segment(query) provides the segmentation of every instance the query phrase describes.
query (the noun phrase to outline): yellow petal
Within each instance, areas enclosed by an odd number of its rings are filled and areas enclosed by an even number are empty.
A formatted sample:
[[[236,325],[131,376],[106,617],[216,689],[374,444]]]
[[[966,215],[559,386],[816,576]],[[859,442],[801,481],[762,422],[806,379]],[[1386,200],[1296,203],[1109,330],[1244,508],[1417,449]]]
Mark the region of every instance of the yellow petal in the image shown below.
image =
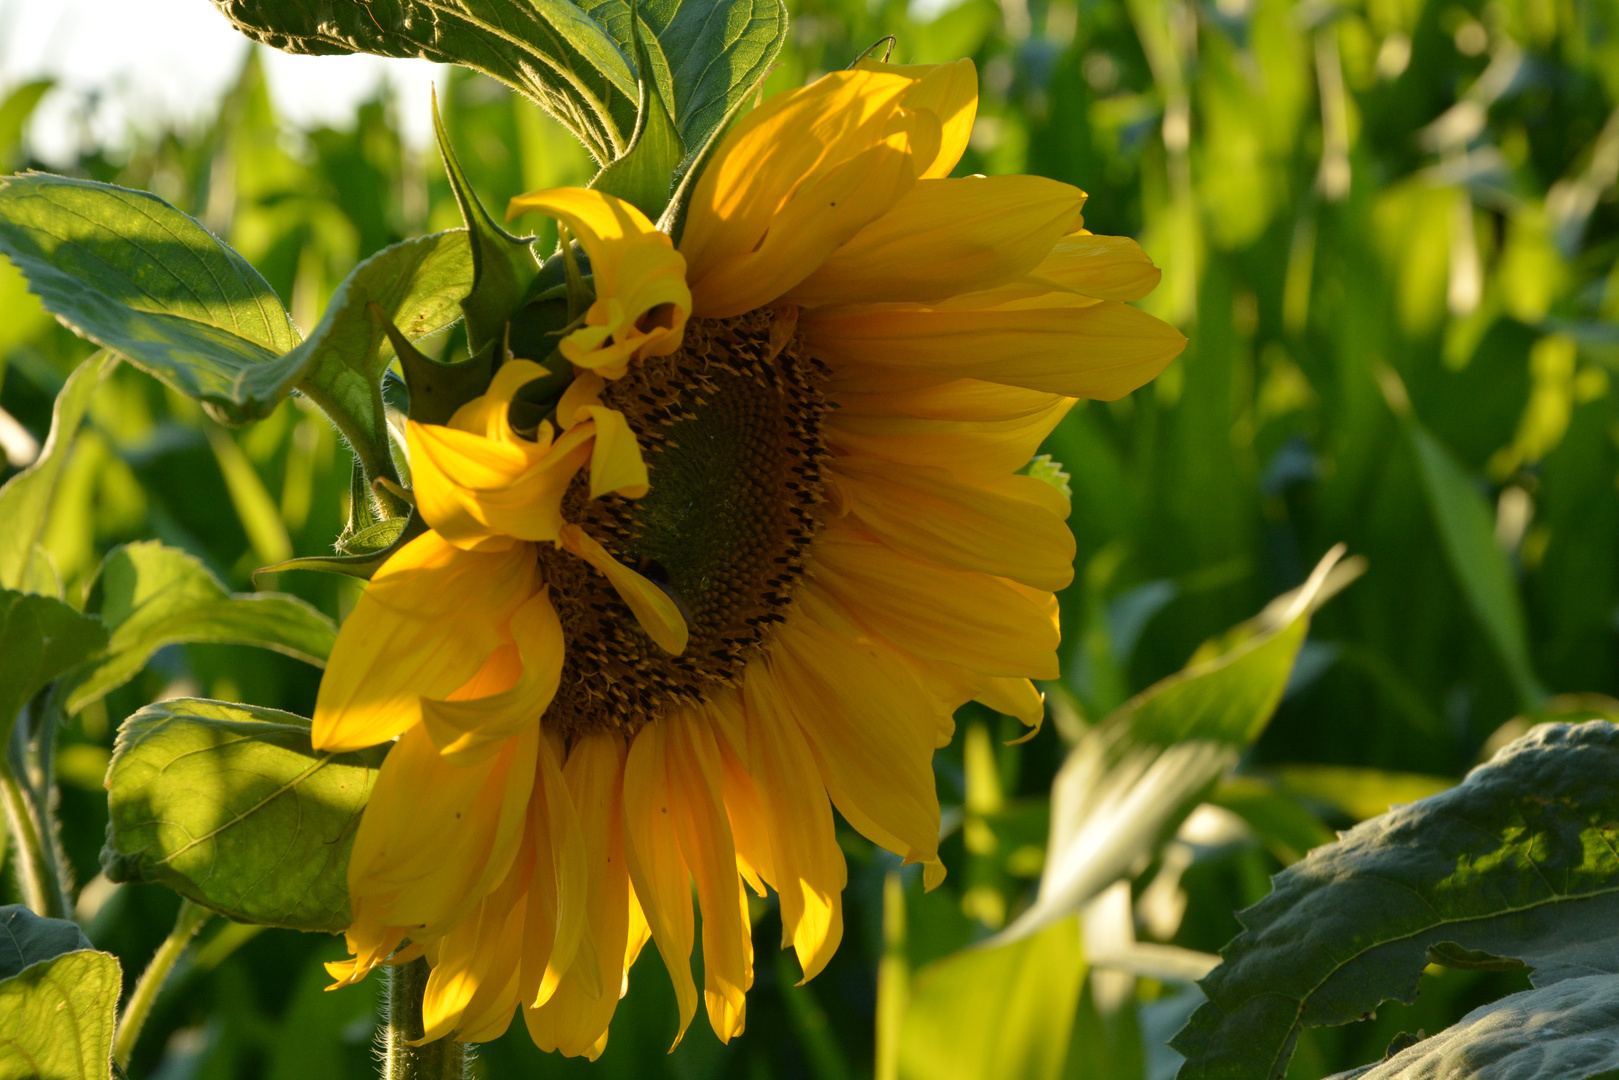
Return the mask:
[[[460,691],[447,700],[423,697],[421,704],[423,722],[431,739],[448,761],[467,765],[495,751],[503,740],[530,728],[537,728],[558,687],[565,653],[563,631],[546,587],[541,589],[511,616],[510,628],[522,666],[514,683],[496,692],[475,696]]]
[[[622,843],[621,818],[625,750],[622,737],[595,733],[575,740],[562,771],[581,826],[586,857],[588,902],[585,910],[586,928],[574,961],[550,998],[542,1006],[524,1008],[524,1018],[534,1042],[544,1051],[559,1051],[567,1056],[597,1056],[615,1009],[624,974],[623,959],[628,927],[629,886]],[[525,972],[524,987],[534,985]]]
[[[559,546],[584,560],[604,575],[637,619],[641,627],[660,648],[672,655],[679,655],[685,650],[689,636],[684,618],[671,598],[645,577],[621,564],[596,541],[576,525],[569,524],[562,527]]]
[[[851,395],[837,398],[844,407],[827,419],[827,441],[839,451],[921,467],[938,467],[977,478],[994,479],[1024,467],[1071,406],[1073,400],[1045,394],[1038,399],[1043,405],[1024,415],[994,415],[994,395],[986,395],[983,419],[938,419],[928,416],[908,416],[898,408],[887,414],[870,409],[875,400],[907,398],[905,394],[867,396],[874,401],[860,402]],[[971,414],[971,402],[963,402],[962,413]]]
[[[941,145],[935,158],[918,172],[924,178],[947,177],[967,147],[976,116],[977,86],[976,67],[969,58],[937,65],[903,65],[889,64],[867,58],[854,65],[856,69],[900,75],[917,81],[906,91],[902,100],[906,108],[931,112],[940,120],[942,129]]]
[[[988,678],[979,685],[974,699],[1000,713],[1014,717],[1037,733],[1044,716],[1044,696],[1028,679]]]
[[[723,796],[723,766],[716,738],[702,713],[681,711],[668,718],[667,755],[671,791],[681,809],[674,820],[682,852],[693,879],[701,912],[706,1009],[715,1033],[723,1043],[742,1033],[745,1022],[745,995],[752,982],[751,924],[744,895],[739,889],[737,862]]]
[[[836,842],[830,804],[812,754],[796,721],[788,712],[786,695],[764,659],[755,659],[747,668],[743,685],[749,752],[769,840],[783,924],[784,944],[794,946],[806,981],[819,973],[836,950],[843,932],[841,893],[847,881],[846,864]]]
[[[550,737],[541,739],[535,790],[531,800],[530,828],[536,853],[527,898],[527,914],[522,945],[522,986],[527,1005],[534,1008],[548,1001],[574,964],[585,931],[590,892],[590,869],[580,820]],[[599,972],[581,970],[581,978],[597,977],[595,984],[599,986]]]
[[[1048,606],[1035,598],[1039,594],[1005,578],[951,570],[905,556],[877,542],[863,538],[840,522],[817,538],[812,574],[862,625],[908,652],[995,676],[1053,679],[1059,675],[1055,650],[1060,636]]]
[[[483,548],[490,537],[513,537],[524,540],[554,540],[561,525],[561,502],[575,474],[591,457],[593,428],[579,425],[548,444],[501,441],[448,426],[430,425],[409,421],[407,428],[416,503],[423,519],[442,537],[463,548]]]
[[[1064,589],[1072,580],[1075,542],[1065,523],[1069,503],[1051,486],[1028,476],[970,477],[937,468],[912,466],[852,455],[833,458],[826,477],[847,508],[887,545],[906,554],[955,569],[995,574],[1053,591]]]
[[[533,551],[521,545],[495,553],[461,551],[430,531],[407,544],[377,571],[340,630],[318,693],[313,724],[313,745],[320,750],[344,751],[386,741],[418,722],[420,696],[445,697],[470,679],[503,641],[506,624],[515,610],[533,594]]]
[[[531,445],[531,441],[517,435],[509,421],[509,410],[516,393],[527,384],[550,374],[549,368],[528,360],[512,359],[501,365],[484,393],[459,407],[446,426],[494,440],[519,446]]]
[[[1032,175],[921,180],[885,214],[871,223],[825,260],[820,267],[787,294],[789,301],[811,306],[842,302],[933,302],[961,293],[988,289],[1034,271],[1053,248],[1079,221],[1086,194],[1070,185]]]
[[[718,147],[693,192],[680,247],[687,260],[689,280],[696,283],[720,265],[754,250],[772,227],[776,217],[803,184],[883,142],[891,134],[889,124],[901,108],[900,98],[916,81],[903,76],[865,71],[836,71],[805,87],[773,95],[737,122]]]
[[[517,967],[523,930],[522,892],[530,871],[520,858],[508,873],[504,881],[479,904],[475,911],[436,943],[436,955],[422,1001],[424,1035],[412,1043],[417,1046],[471,1026],[486,1029],[498,1024],[502,1031],[509,1023],[517,1002]]]
[[[1031,280],[1099,299],[1122,301],[1138,300],[1150,293],[1159,283],[1161,272],[1135,241],[1127,237],[1103,236],[1080,232],[1062,238],[1030,273]]]
[[[693,308],[686,282],[686,260],[638,209],[612,195],[581,188],[561,188],[527,194],[511,200],[508,217],[536,211],[559,220],[582,245],[589,256],[596,298],[586,315],[586,326],[564,338],[560,346],[563,356],[580,367],[595,370],[608,379],[622,378],[630,361],[643,357],[669,355],[679,348],[686,319]]]
[[[772,302],[797,285],[838,248],[889,211],[914,184],[913,145],[931,149],[938,141],[937,121],[928,113],[903,113],[895,119],[896,130],[884,140],[807,181],[778,212],[758,246],[717,262],[700,277],[693,275],[693,311],[706,318],[728,318]]]
[[[590,497],[594,499],[609,494],[616,494],[629,498],[641,498],[649,489],[648,473],[635,435],[623,414],[616,410],[599,406],[589,406],[580,410],[594,421],[595,434],[590,467]]]
[[[376,923],[413,927],[412,938],[424,942],[451,931],[506,876],[522,842],[529,798],[533,788],[539,735],[536,729],[508,740],[498,753],[465,768],[448,763],[437,751],[421,725],[405,733],[387,755],[355,836],[348,869],[349,889],[357,914],[363,906]]]
[[[1170,325],[1128,305],[1111,301],[1096,301],[1069,293],[1049,293],[1034,301],[972,309],[960,306],[947,310],[910,306],[847,305],[807,310],[800,323],[807,344],[836,367],[857,362],[946,378],[974,378],[1076,397],[1110,400],[1124,396],[1156,376],[1185,347],[1185,338]]]
[[[782,688],[788,695],[832,800],[851,825],[875,842],[914,862],[936,861],[940,812],[932,767],[937,709],[920,686],[915,671],[894,651],[882,648],[848,625],[848,620],[821,616],[830,606],[805,589],[800,611],[778,630],[774,651]]]
[[[659,721],[644,726],[629,749],[624,778],[624,819],[625,847],[631,882],[671,979],[677,1003],[678,1025],[672,1050],[680,1042],[696,1011],[697,993],[689,965],[694,936],[690,875],[681,847],[675,818],[683,811],[671,790],[667,753],[667,722]]]

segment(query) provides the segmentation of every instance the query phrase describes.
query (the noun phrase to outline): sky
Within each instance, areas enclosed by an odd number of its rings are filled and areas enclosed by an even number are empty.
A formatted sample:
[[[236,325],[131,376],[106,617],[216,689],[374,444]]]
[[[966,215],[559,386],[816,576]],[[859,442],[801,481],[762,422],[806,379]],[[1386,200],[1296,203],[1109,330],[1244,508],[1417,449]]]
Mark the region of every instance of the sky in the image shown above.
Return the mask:
[[[99,144],[116,146],[127,138],[131,125],[153,129],[165,121],[198,122],[210,114],[239,69],[249,45],[208,0],[0,0],[0,98],[21,83],[48,76],[59,83],[37,109],[28,136],[34,153],[50,164],[70,160],[89,126],[89,136]],[[307,57],[266,50],[266,68],[272,94],[281,113],[299,126],[342,122],[385,78],[398,98],[407,138],[424,145],[430,136],[429,94],[440,68],[423,60],[396,60],[369,56]]]

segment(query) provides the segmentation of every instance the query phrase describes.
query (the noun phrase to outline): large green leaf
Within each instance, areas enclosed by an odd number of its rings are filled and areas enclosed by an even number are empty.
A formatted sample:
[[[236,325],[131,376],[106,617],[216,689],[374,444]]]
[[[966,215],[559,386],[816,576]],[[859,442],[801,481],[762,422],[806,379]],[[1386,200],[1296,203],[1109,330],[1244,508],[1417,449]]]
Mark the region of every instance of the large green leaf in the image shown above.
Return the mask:
[[[899,1074],[905,1080],[1055,1080],[1061,1074],[1086,968],[1077,922],[1070,918],[1026,939],[993,948],[964,951],[937,961],[917,974],[901,1029]]]
[[[1333,550],[1303,587],[1275,600],[1264,613],[1197,651],[1188,667],[1144,691],[1084,734],[1061,768],[1053,785],[1051,824],[1045,868],[1036,901],[1002,933],[1002,941],[1023,937],[1075,912],[1117,880],[1136,872],[1261,732],[1280,701],[1298,651],[1307,633],[1310,614],[1342,550]]]
[[[111,1049],[115,1023],[115,1011],[121,988],[121,971],[115,956],[102,952],[81,949],[32,964],[15,976],[0,981],[0,1080],[107,1080],[111,1075]]]
[[[282,594],[231,594],[196,557],[153,540],[118,547],[105,558],[89,607],[100,616],[110,631],[106,656],[75,684],[67,703],[70,713],[83,707],[135,676],[159,647],[181,642],[206,642],[257,645],[322,667],[336,637],[336,627],[328,617],[298,597]]]
[[[101,865],[114,881],[158,881],[235,921],[334,932],[351,922],[345,871],[356,828],[387,746],[334,755],[311,749],[309,721],[277,710],[197,699],[176,699],[144,707],[122,724],[108,776],[110,822]]]
[[[1474,1010],[1455,1025],[1408,1048],[1381,1063],[1342,1074],[1328,1080],[1598,1080],[1619,1076],[1619,978],[1606,974],[1567,979],[1548,986],[1515,993]]]
[[[37,542],[43,534],[56,485],[66,463],[78,428],[101,381],[118,359],[100,351],[80,364],[56,398],[50,432],[37,460],[0,487],[0,520],[6,524],[0,531],[0,588],[20,588],[31,577],[29,564],[34,557]]]
[[[99,183],[44,174],[27,174],[11,178],[0,189],[0,251],[12,258],[46,307],[82,335],[117,351],[182,392],[211,404],[233,421],[263,416],[280,399],[258,396],[243,383],[297,343],[298,334],[272,288],[255,269],[193,219],[153,195]]]
[[[21,904],[0,906],[0,979],[10,978],[32,964],[69,952],[94,948],[76,924],[70,920],[40,917]]]
[[[108,631],[99,619],[81,613],[53,597],[25,594],[0,588],[0,747],[7,747],[17,712],[41,689],[61,675],[98,654],[108,643]]]
[[[1171,1045],[1187,1056],[1181,1080],[1282,1077],[1301,1027],[1350,1023],[1387,1000],[1415,1001],[1421,972],[1430,959],[1456,966],[1501,966],[1504,957],[1531,965],[1536,985],[1594,972],[1619,973],[1619,742],[1619,726],[1595,722],[1541,725],[1450,790],[1363,823],[1275,877],[1272,895],[1239,915],[1246,929],[1223,950],[1224,963],[1200,983],[1208,999]]]
[[[1529,654],[1527,627],[1519,594],[1506,558],[1495,540],[1493,514],[1469,475],[1442,444],[1415,421],[1409,421],[1408,430],[1435,523],[1456,581],[1505,665],[1523,708],[1532,710],[1548,696],[1535,674]]]
[[[382,5],[354,0],[213,0],[238,29],[252,38],[288,52],[319,54],[366,52],[465,64],[501,80],[531,96],[579,136],[604,165],[624,153],[636,125],[637,77],[629,0],[446,0],[390,0]],[[782,0],[673,0],[640,5],[639,15],[651,55],[653,77],[686,148],[697,149],[716,133],[725,115],[765,74],[784,41],[788,17]]]

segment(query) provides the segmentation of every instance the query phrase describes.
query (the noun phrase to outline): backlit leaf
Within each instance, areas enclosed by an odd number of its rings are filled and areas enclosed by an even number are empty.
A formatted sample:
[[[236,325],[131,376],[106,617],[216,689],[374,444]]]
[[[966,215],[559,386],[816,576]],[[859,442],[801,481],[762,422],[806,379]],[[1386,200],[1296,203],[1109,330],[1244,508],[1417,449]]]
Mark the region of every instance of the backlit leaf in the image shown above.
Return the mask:
[[[107,1080],[111,1075],[111,1050],[121,979],[119,963],[112,954],[84,949],[34,963],[16,975],[0,981],[0,1080]]]
[[[108,779],[110,822],[102,859],[103,871],[114,881],[157,881],[235,921],[332,932],[343,930],[351,920],[345,871],[355,831],[387,746],[334,755],[311,749],[309,720],[276,710],[197,699],[175,699],[142,708],[121,726]]]

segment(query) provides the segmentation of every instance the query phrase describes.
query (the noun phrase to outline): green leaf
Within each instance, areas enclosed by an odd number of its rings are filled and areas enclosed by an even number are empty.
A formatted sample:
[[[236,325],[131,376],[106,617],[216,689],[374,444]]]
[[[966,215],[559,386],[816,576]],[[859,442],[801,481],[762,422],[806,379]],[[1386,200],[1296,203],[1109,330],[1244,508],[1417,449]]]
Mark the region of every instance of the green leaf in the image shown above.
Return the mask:
[[[396,481],[380,387],[382,375],[395,354],[383,327],[369,305],[373,305],[411,342],[439,331],[461,317],[460,302],[473,288],[474,255],[463,230],[453,230],[404,241],[375,254],[355,267],[334,294],[326,312],[306,341],[281,360],[278,366],[296,378],[298,388],[331,416],[349,418],[339,424],[350,441],[361,445],[366,484],[380,475]],[[266,392],[285,393],[283,388]]]
[[[251,38],[288,52],[316,54],[363,52],[463,64],[497,78],[532,97],[584,142],[600,163],[612,162],[629,146],[636,125],[637,79],[629,0],[479,0],[450,0],[430,4],[422,0],[396,0],[384,8],[354,0],[213,0],[238,29]],[[766,73],[786,39],[787,15],[782,0],[675,0],[641,6],[640,15],[654,69],[653,76],[685,147],[698,149],[717,133],[726,115]]]
[[[1513,994],[1469,1012],[1460,1022],[1372,1067],[1341,1074],[1328,1080],[1536,1080],[1609,1080],[1619,1073],[1619,979],[1611,975],[1591,975]]]
[[[83,949],[32,964],[17,975],[0,981],[0,1080],[107,1080],[111,1075],[111,1049],[122,976],[117,959],[108,953]]]
[[[17,588],[38,575],[29,568],[38,561],[37,544],[43,535],[56,485],[66,463],[79,426],[102,379],[118,362],[116,357],[99,352],[82,362],[69,377],[54,403],[51,429],[36,461],[0,487],[0,520],[6,523],[0,531],[0,588]]]
[[[1363,823],[1275,877],[1272,895],[1238,916],[1246,929],[1223,950],[1224,963],[1200,984],[1208,1000],[1171,1044],[1188,1058],[1180,1080],[1280,1077],[1285,1072],[1301,1027],[1344,1024],[1374,1011],[1385,1000],[1415,1001],[1423,967],[1433,958],[1475,968],[1489,957],[1514,958],[1533,967],[1537,986],[1594,972],[1619,973],[1619,788],[1619,726],[1595,721],[1540,726],[1452,789]]]
[[[360,530],[341,543],[342,553],[337,555],[301,557],[260,569],[255,575],[291,570],[306,570],[341,574],[368,580],[376,570],[404,545],[426,531],[426,525],[414,511],[408,518],[395,518],[379,522]]]
[[[1020,472],[1040,480],[1056,489],[1068,500],[1072,500],[1071,476],[1051,454],[1041,454],[1032,459]]]
[[[99,619],[84,614],[51,597],[23,594],[8,589],[0,591],[0,747],[7,746],[18,711],[41,689],[61,675],[96,655],[108,644],[108,632]]]
[[[1054,1080],[1061,1075],[1073,1019],[1086,969],[1078,927],[1072,918],[1053,924],[1037,935],[999,947],[965,950],[931,964],[918,973],[904,1017],[900,1040],[900,1073],[909,1080]]]
[[[36,962],[53,958],[63,953],[94,948],[76,924],[69,920],[40,917],[21,904],[0,906],[0,979],[10,978]]]
[[[1310,609],[1334,590],[1327,580],[1342,550],[1333,549],[1304,586],[1275,600],[1259,617],[1228,632],[1217,647],[1200,649],[1186,669],[1153,685],[1086,732],[1067,757],[1053,785],[1051,827],[1045,867],[1036,901],[998,937],[1016,941],[1072,914],[1120,878],[1130,875],[1167,838],[1260,734],[1281,699],[1297,653],[1307,634]]]
[[[231,594],[195,556],[155,541],[143,541],[115,549],[104,559],[89,608],[100,615],[110,632],[106,656],[77,682],[68,699],[68,712],[77,711],[134,677],[157,649],[182,641],[258,645],[322,667],[335,640],[336,628],[330,619],[302,599],[284,594]]]
[[[637,126],[629,147],[621,156],[606,165],[591,182],[590,186],[628,201],[655,222],[662,215],[669,202],[675,174],[687,151],[666,107],[663,96],[653,84],[651,73],[656,69],[641,34],[636,33],[634,43],[641,73],[638,87]]]
[[[1471,478],[1450,452],[1418,423],[1409,420],[1407,428],[1434,521],[1457,584],[1504,663],[1523,708],[1532,710],[1549,696],[1533,671],[1522,604],[1507,559],[1495,540],[1493,514]]]
[[[11,257],[47,308],[82,335],[116,351],[180,391],[211,405],[235,423],[264,416],[280,398],[255,392],[261,369],[297,344],[297,333],[275,292],[253,267],[191,218],[155,196],[105,184],[44,174],[28,174],[11,178],[0,189],[0,250]]]
[[[235,921],[326,932],[342,931],[351,921],[345,872],[354,833],[388,746],[337,755],[311,749],[309,720],[276,710],[197,699],[176,699],[144,707],[121,726],[108,778],[110,822],[101,866],[113,881],[157,881]]]

